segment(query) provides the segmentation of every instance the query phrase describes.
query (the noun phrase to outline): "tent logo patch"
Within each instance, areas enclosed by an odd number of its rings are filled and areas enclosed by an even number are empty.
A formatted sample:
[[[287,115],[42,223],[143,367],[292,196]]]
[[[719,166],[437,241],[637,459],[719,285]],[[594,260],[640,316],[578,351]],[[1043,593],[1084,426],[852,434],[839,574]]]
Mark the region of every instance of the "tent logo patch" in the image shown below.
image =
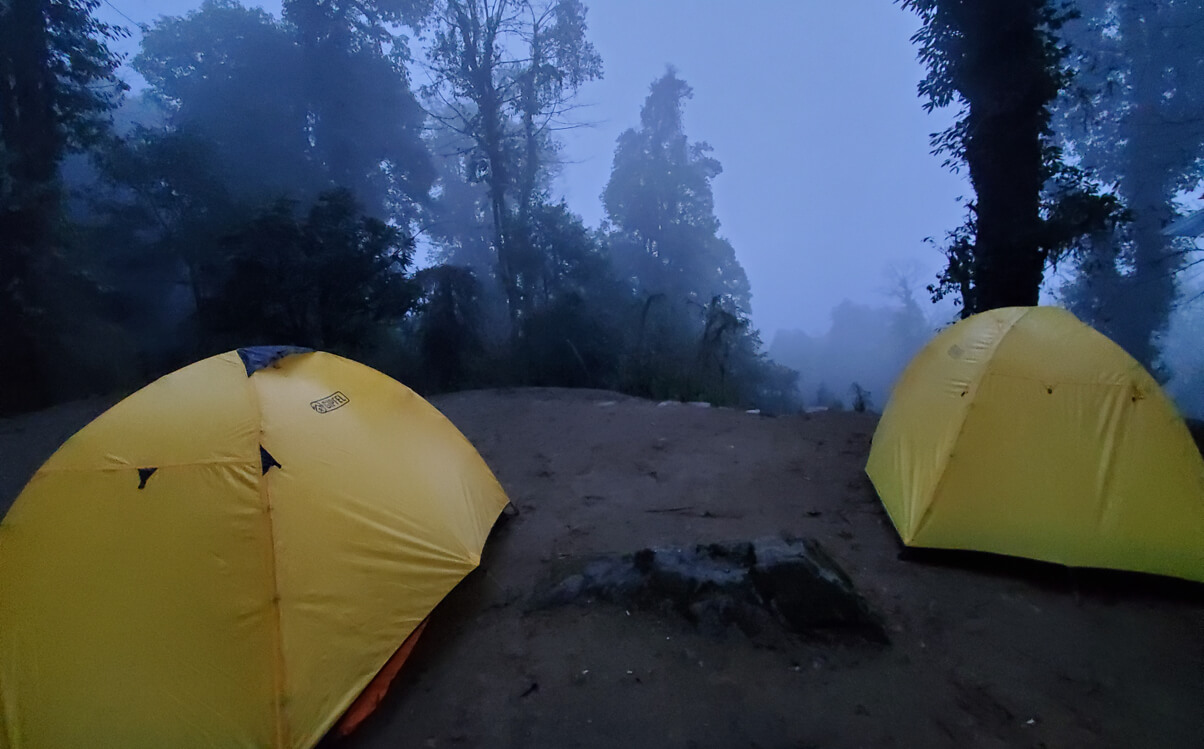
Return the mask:
[[[310,403],[311,408],[316,412],[320,414],[324,414],[339,408],[349,403],[349,398],[339,390],[332,394],[323,398],[314,401]]]

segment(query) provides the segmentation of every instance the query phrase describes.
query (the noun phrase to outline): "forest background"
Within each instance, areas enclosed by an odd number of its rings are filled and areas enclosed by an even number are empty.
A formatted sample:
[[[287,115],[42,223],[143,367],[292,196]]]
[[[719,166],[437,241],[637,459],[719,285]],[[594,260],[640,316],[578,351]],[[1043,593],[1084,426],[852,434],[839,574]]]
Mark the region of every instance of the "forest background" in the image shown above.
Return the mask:
[[[967,312],[1013,303],[1059,302],[1114,339],[1163,379],[1187,412],[1204,411],[1204,315],[1195,241],[1162,233],[1174,219],[1198,205],[1204,138],[1204,10],[1191,2],[978,3],[907,1],[886,10],[911,21],[921,64],[920,102],[941,120],[930,146],[953,172],[946,183],[965,196],[960,227],[949,195],[919,206],[907,183],[884,186],[913,213],[939,217],[926,255],[884,252],[877,245],[913,246],[924,238],[897,235],[874,175],[839,167],[853,157],[801,128],[798,143],[770,142],[784,153],[819,153],[802,165],[784,159],[782,180],[736,183],[725,194],[774,206],[772,248],[737,248],[720,223],[721,153],[686,133],[686,113],[694,92],[677,69],[660,67],[617,139],[597,204],[575,211],[567,198],[575,149],[598,128],[585,94],[603,78],[604,62],[589,33],[596,16],[578,0],[287,0],[276,14],[223,0],[140,24],[116,5],[88,0],[10,0],[0,7],[0,200],[0,348],[5,354],[0,411],[25,410],[82,394],[127,389],[197,358],[236,346],[279,342],[328,349],[366,362],[425,392],[487,386],[548,385],[607,388],[660,399],[698,400],[784,411],[811,405],[881,408],[895,375],[935,330]],[[742,124],[762,108],[749,92],[790,100],[807,80],[842,74],[819,63],[803,70],[779,60],[748,81],[729,80],[724,99]],[[800,116],[835,129],[870,120],[879,102],[853,75],[844,86],[851,115],[798,101]],[[824,331],[814,310],[843,284],[815,285],[838,267],[852,288],[874,289],[878,300],[835,303]],[[740,257],[756,257],[773,312],[753,318],[751,285]],[[821,221],[806,211],[827,188],[858,218]],[[1003,77],[966,50],[1011,49]],[[727,58],[754,55],[736,17]],[[753,321],[761,318],[778,329],[768,347]],[[628,31],[633,40],[647,39],[651,22]],[[827,33],[837,46],[854,47],[859,40]],[[620,11],[600,2],[605,25]],[[765,136],[741,125],[747,143]]]

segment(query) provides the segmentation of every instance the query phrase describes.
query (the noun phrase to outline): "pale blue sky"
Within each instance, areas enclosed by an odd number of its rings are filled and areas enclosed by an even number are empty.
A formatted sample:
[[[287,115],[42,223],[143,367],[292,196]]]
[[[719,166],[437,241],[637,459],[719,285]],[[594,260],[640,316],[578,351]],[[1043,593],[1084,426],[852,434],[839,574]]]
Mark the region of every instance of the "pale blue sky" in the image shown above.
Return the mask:
[[[604,60],[606,78],[583,89],[581,117],[598,124],[566,134],[567,164],[560,184],[571,206],[593,225],[603,216],[599,198],[609,175],[616,136],[635,124],[650,83],[671,63],[695,90],[684,119],[690,138],[710,142],[725,171],[715,182],[716,211],[749,276],[753,292],[753,317],[768,343],[776,329],[798,327],[819,333],[826,326],[829,310],[846,297],[869,304],[884,301],[885,271],[890,264],[919,264],[925,285],[944,259],[922,240],[957,226],[963,214],[955,199],[969,188],[929,154],[928,133],[944,128],[953,113],[925,115],[915,91],[923,72],[909,38],[919,25],[913,16],[887,0],[816,0],[733,2],[723,0],[595,0],[589,4],[590,37]]]

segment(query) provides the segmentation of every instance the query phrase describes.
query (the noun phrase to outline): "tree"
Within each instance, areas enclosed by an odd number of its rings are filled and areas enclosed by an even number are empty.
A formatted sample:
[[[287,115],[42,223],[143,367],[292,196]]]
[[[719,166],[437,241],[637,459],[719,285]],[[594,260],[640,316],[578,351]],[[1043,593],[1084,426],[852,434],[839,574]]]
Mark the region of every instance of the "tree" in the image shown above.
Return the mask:
[[[407,58],[406,38],[393,30],[398,26],[420,27],[433,10],[435,0],[284,0],[282,7],[285,18],[297,28],[306,45],[318,45],[329,43],[334,48],[349,51],[371,48],[379,52],[388,52],[400,59]]]
[[[432,380],[435,391],[451,390],[470,381],[471,360],[480,354],[483,346],[478,334],[480,313],[479,284],[471,269],[449,265],[436,265],[419,271],[415,276],[422,293],[418,314],[417,336],[424,370]]]
[[[438,7],[436,25],[428,58],[433,83],[426,89],[428,96],[440,104],[433,113],[442,124],[469,139],[472,151],[472,178],[487,184],[496,274],[506,297],[512,337],[519,334],[519,319],[527,306],[526,289],[518,265],[539,178],[548,165],[541,157],[547,150],[549,133],[560,123],[581,84],[601,76],[601,60],[586,38],[585,7],[579,0],[555,0],[541,4],[526,0],[443,0]]]
[[[896,372],[901,372],[913,357],[932,336],[934,331],[915,297],[914,288],[916,284],[915,275],[910,269],[894,266],[887,270],[889,286],[886,293],[899,305],[892,310],[888,327],[888,345],[884,363],[894,368]]]
[[[293,72],[299,62],[293,39],[269,14],[260,9],[248,9],[230,0],[208,0],[185,16],[162,18],[144,33],[141,50],[132,65],[150,84],[149,96],[168,114],[162,131],[207,143],[210,169],[242,200],[284,196],[309,197],[295,192],[303,185],[311,188],[322,182],[321,174],[305,157],[307,145],[306,122],[300,87]],[[169,161],[159,178],[169,184],[189,176],[186,172],[172,172]]]
[[[651,293],[665,293],[676,306],[691,300],[703,306],[718,297],[729,310],[748,315],[751,288],[730,244],[718,235],[719,222],[715,215],[711,181],[722,172],[719,162],[710,155],[711,147],[703,142],[690,143],[683,129],[682,104],[693,95],[689,86],[671,68],[653,84],[641,112],[641,127],[626,131],[618,137],[612,172],[602,197],[612,228],[611,242],[616,264],[640,287]]]
[[[767,361],[760,351],[761,342],[749,319],[751,294],[748,280],[731,244],[718,234],[720,225],[715,213],[711,181],[722,172],[707,143],[689,141],[682,122],[683,104],[693,93],[672,68],[653,82],[640,114],[640,127],[627,130],[617,140],[612,173],[602,197],[608,216],[607,241],[615,271],[636,299],[628,304],[625,388],[645,396],[709,400],[721,403],[771,403],[781,409],[793,388],[796,375]]]
[[[339,189],[323,193],[301,221],[296,215],[296,203],[281,200],[227,238],[232,268],[218,302],[224,313],[220,330],[240,346],[252,340],[307,346],[351,354],[362,352],[373,326],[402,319],[417,303],[418,288],[409,274],[413,262],[414,242],[395,228],[362,213],[349,190]]]
[[[36,244],[44,241],[59,198],[54,184],[59,163],[68,150],[81,150],[95,144],[106,133],[109,111],[115,106],[126,87],[114,74],[121,60],[107,48],[107,43],[124,35],[123,30],[97,21],[91,14],[99,0],[10,0],[0,7],[0,140],[5,156],[2,167],[4,237],[11,243]]]
[[[433,0],[286,0],[283,4],[283,15],[298,44],[299,80],[306,114],[308,158],[322,165],[331,182],[351,188],[374,215],[404,222],[414,218],[417,205],[424,202],[434,174],[429,155],[420,137],[426,121],[422,111],[409,88],[405,65],[410,59],[407,37],[397,31],[398,24],[418,28],[432,11]]]
[[[164,18],[145,34],[142,51],[133,64],[152,86],[152,94],[168,110],[168,130],[211,142],[217,172],[236,195],[253,201],[285,196],[308,203],[333,185],[351,189],[368,214],[404,225],[414,219],[416,205],[424,202],[434,176],[428,153],[421,138],[424,116],[408,87],[403,67],[368,44],[335,47],[311,28],[303,31],[290,23],[280,23],[260,9],[247,9],[233,0],[206,0],[199,9],[181,17]],[[319,38],[321,67],[307,57],[308,39]]]
[[[623,343],[622,310],[631,299],[630,290],[623,287],[614,276],[610,262],[596,238],[563,202],[555,205],[537,204],[528,219],[530,227],[518,258],[518,268],[526,289],[529,310],[520,321],[521,329],[518,364],[526,380],[533,384],[584,387],[613,387]]]
[[[105,133],[108,113],[126,87],[114,74],[120,61],[106,45],[123,34],[120,29],[97,21],[92,14],[99,0],[9,0],[0,6],[0,291],[0,347],[9,359],[22,365],[0,368],[0,411],[35,405],[44,398],[44,349],[48,331],[41,330],[50,292],[38,286],[48,275],[68,272],[54,266],[55,226],[61,215],[61,193],[57,178],[59,163],[68,150],[81,150],[95,144]]]
[[[1050,106],[1068,79],[1064,64],[1066,53],[1057,32],[1074,13],[1047,0],[901,0],[902,7],[916,11],[924,26],[912,37],[929,72],[918,88],[928,111],[958,102],[961,108],[956,124],[933,137],[934,153],[946,155],[946,164],[955,167],[965,162],[975,194],[965,226],[951,233],[946,251],[949,263],[933,291],[936,298],[950,292],[960,294],[965,314],[1006,306],[1037,304],[1045,267],[1090,227],[1083,223],[1110,213],[1112,202],[1095,194],[1086,175],[1063,168],[1058,150],[1049,142]],[[1068,200],[1064,209],[1057,200],[1043,204],[1042,194],[1050,180],[1061,180],[1057,198]]]
[[[1204,173],[1204,6],[1184,0],[1120,2],[1116,0],[1081,0],[1082,20],[1066,26],[1077,80],[1058,101],[1057,132],[1063,143],[1083,164],[1114,185],[1132,220],[1095,234],[1078,259],[1078,276],[1063,296],[1077,314],[1102,330],[1151,370],[1159,371],[1157,340],[1166,329],[1176,294],[1176,277],[1193,245],[1164,236],[1161,230],[1175,215],[1175,196],[1198,185]]]
[[[146,95],[164,110],[163,122],[137,129],[106,158],[106,174],[115,186],[107,212],[134,231],[145,252],[177,258],[184,283],[191,289],[201,340],[230,327],[226,297],[235,263],[225,236],[242,231],[262,211],[281,210],[282,200],[300,205],[325,204],[333,186],[344,188],[361,212],[406,234],[427,198],[434,172],[421,133],[424,115],[411,94],[398,58],[387,57],[367,30],[357,30],[362,14],[336,18],[323,32],[343,40],[337,47],[316,28],[305,29],[229,0],[207,0],[197,11],[161,20],[145,34],[135,65],[152,86]],[[313,99],[312,80],[297,73],[306,67],[304,33],[319,39],[323,59],[342,78],[321,101]],[[376,6],[339,4],[344,12]],[[402,41],[389,52],[401,55]],[[350,24],[340,37],[338,23]]]
[[[518,222],[520,227],[526,227],[539,198],[537,192],[541,179],[549,169],[548,156],[554,154],[557,147],[551,139],[552,130],[565,125],[563,119],[577,90],[585,83],[603,76],[601,58],[586,38],[586,6],[579,0],[557,0],[538,8],[530,3],[525,5],[526,27],[522,33],[530,58],[517,74],[518,94],[516,106],[521,122],[523,147],[518,184]]]

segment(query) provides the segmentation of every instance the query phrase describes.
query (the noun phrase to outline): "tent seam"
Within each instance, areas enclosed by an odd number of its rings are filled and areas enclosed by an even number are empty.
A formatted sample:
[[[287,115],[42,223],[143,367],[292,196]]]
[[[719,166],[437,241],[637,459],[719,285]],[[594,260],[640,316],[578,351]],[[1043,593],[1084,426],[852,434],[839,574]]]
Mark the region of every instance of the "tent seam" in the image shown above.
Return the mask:
[[[1126,389],[1133,384],[1131,378],[1123,382],[1097,382],[1060,379],[1043,378],[997,372],[992,373],[992,375],[1000,378],[1020,380],[1045,384],[1050,383],[1061,386],[1065,385],[1089,387],[1106,387]]]
[[[997,350],[1019,322],[1031,313],[1033,308],[1028,308],[1011,322],[995,342],[986,357],[981,374],[969,385],[973,393],[962,415],[961,423],[952,443],[952,451],[945,457],[938,473],[937,483],[933,488],[929,503],[910,536],[913,540],[919,535],[929,520],[946,477],[955,452],[964,432],[981,385],[990,373],[989,368]]]
[[[261,473],[258,490],[263,503],[267,526],[269,567],[270,571],[270,604],[272,612],[272,627],[274,635],[274,670],[275,692],[273,696],[273,705],[275,728],[275,744],[278,749],[284,749],[287,745],[286,728],[283,715],[283,703],[285,696],[285,670],[280,606],[281,600],[278,577],[273,509],[267,477],[267,473]],[[254,383],[253,374],[247,378],[252,391],[259,428],[259,436],[258,445],[262,448],[264,431],[262,407],[258,388]]]
[[[1122,397],[1119,414],[1114,432],[1110,441],[1109,448],[1103,455],[1104,465],[1103,477],[1098,488],[1096,521],[1097,533],[1104,527],[1105,519],[1114,504],[1110,501],[1117,468],[1117,458],[1125,440],[1133,417],[1133,407],[1135,403],[1125,404]]]
[[[42,468],[38,470],[34,475],[43,475],[59,473],[117,472],[140,468],[173,468],[224,465],[258,465],[259,461],[252,461],[240,459],[231,459],[227,460],[211,460],[176,463],[157,463],[152,466],[132,463],[114,466]]]

